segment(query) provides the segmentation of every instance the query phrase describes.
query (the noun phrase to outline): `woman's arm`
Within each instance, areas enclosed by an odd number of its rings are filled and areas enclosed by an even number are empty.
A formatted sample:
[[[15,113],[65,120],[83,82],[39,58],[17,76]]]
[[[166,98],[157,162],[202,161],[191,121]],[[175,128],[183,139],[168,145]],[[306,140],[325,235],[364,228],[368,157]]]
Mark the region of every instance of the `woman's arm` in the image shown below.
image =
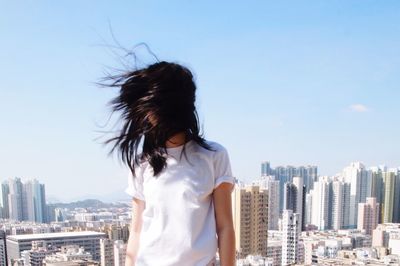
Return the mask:
[[[218,240],[219,254],[220,258],[221,266],[234,266],[236,261],[235,254],[235,236],[233,224],[231,195],[232,189],[232,184],[226,182],[222,183],[214,190],[213,197],[215,211]]]
[[[139,242],[140,234],[142,226],[142,213],[145,207],[145,202],[136,198],[133,198],[132,203],[132,219],[131,223],[130,232],[127,245],[126,257],[125,262],[125,266],[135,266],[136,259],[137,253],[139,246]]]

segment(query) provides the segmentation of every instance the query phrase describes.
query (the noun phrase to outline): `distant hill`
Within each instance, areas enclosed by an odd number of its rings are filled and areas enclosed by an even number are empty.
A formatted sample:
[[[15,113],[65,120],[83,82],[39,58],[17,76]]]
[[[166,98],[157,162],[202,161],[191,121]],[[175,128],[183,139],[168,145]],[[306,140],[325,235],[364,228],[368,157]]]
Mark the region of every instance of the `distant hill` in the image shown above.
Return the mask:
[[[78,208],[108,208],[129,207],[129,204],[121,202],[111,203],[106,203],[96,199],[84,199],[86,200],[82,200],[68,203],[60,203],[62,202],[48,204],[52,206],[59,208],[67,208],[71,209]]]
[[[53,195],[49,195],[47,198],[47,202],[52,205],[64,202],[77,202],[84,201],[88,199],[92,200],[93,199],[99,200],[100,201],[104,203],[125,202],[130,202],[131,198],[128,194],[126,194],[124,190],[120,189],[122,190],[115,191],[108,193],[99,195],[93,194],[88,194],[77,197],[69,198],[65,198],[65,197],[60,199],[59,197]]]

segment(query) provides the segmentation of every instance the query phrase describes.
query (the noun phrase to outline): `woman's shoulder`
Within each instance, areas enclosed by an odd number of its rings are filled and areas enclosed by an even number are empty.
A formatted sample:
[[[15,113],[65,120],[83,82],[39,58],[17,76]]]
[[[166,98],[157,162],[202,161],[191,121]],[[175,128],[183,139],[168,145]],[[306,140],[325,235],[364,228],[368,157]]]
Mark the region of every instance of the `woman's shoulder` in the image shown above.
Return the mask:
[[[226,151],[225,145],[224,147],[221,143],[215,141],[207,140],[205,140],[205,143],[211,147],[214,151],[218,152],[222,151]]]
[[[227,153],[227,148],[226,150],[225,146],[218,142],[210,140],[205,140],[204,143],[205,143],[207,147],[204,147],[200,145],[197,145],[199,151],[203,153],[205,153],[211,156],[215,156],[217,154],[223,153]]]

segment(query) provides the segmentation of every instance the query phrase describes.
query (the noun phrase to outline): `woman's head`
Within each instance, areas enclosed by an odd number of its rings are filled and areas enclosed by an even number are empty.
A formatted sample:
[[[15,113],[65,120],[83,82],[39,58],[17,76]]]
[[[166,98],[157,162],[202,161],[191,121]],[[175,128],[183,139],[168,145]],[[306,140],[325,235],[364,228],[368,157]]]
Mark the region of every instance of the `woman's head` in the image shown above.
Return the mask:
[[[112,85],[120,88],[119,93],[110,103],[114,112],[121,112],[122,127],[116,136],[110,139],[105,143],[114,142],[113,151],[117,148],[123,160],[131,169],[134,175],[134,164],[142,160],[148,160],[153,168],[155,176],[166,166],[166,141],[178,133],[184,132],[187,140],[193,140],[202,146],[208,148],[204,140],[200,134],[198,117],[195,106],[195,100],[196,86],[194,82],[192,73],[184,66],[178,64],[163,61],[151,65],[147,67],[126,73],[118,77]],[[138,153],[139,145],[143,138],[142,154]]]

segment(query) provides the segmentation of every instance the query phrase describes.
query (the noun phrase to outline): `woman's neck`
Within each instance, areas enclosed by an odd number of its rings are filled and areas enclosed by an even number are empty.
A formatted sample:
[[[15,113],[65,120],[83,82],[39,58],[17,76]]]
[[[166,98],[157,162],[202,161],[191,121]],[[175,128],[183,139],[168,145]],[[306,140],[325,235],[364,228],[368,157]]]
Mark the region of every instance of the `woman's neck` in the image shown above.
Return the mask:
[[[185,132],[181,132],[176,134],[169,139],[167,141],[165,146],[167,147],[165,148],[171,148],[176,147],[182,145],[186,142],[186,136]]]

